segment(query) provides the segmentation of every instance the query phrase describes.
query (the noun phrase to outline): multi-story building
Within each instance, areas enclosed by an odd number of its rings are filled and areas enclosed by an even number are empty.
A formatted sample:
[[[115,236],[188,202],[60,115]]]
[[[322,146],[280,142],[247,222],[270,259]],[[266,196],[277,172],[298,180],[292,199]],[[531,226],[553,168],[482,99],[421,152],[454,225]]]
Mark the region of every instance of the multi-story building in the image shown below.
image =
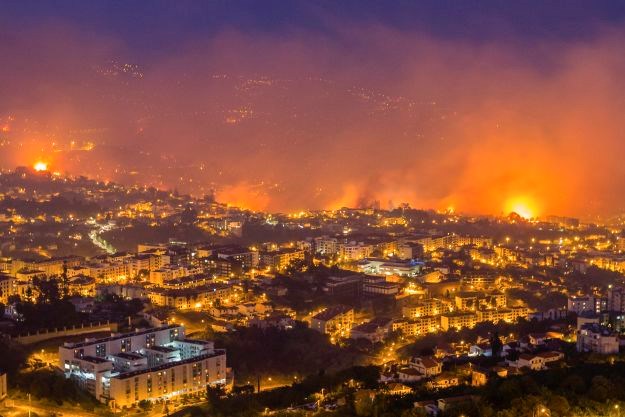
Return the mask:
[[[455,312],[451,313],[446,313],[441,315],[441,329],[445,331],[449,330],[450,328],[461,329],[465,327],[470,328],[474,327],[477,322],[477,315],[472,312]]]
[[[387,336],[389,331],[392,326],[392,319],[373,319],[375,320],[352,327],[350,334],[350,338],[355,339],[364,339],[368,340],[372,343],[377,343],[382,341]]]
[[[465,311],[475,311],[482,308],[490,309],[491,308],[500,308],[506,306],[506,295],[497,291],[489,293],[479,292],[459,292],[454,295],[454,305],[456,310]]]
[[[157,285],[161,285],[165,282],[178,278],[188,276],[192,274],[196,274],[202,272],[199,269],[195,270],[190,270],[187,266],[171,265],[167,265],[160,268],[153,270],[149,271],[149,282]]]
[[[197,254],[199,259],[214,257],[221,259],[231,259],[236,261],[240,264],[242,269],[247,271],[253,268],[257,268],[259,264],[259,252],[256,250],[252,250],[236,245],[223,245],[221,246],[212,246],[199,248]]]
[[[577,350],[580,352],[594,352],[602,354],[615,354],[619,352],[619,339],[617,334],[605,327],[595,324],[585,324],[577,332]]]
[[[213,277],[207,274],[195,274],[193,275],[185,276],[178,278],[174,278],[163,282],[160,286],[161,288],[170,289],[174,289],[191,288],[198,287],[206,285],[213,283]]]
[[[96,292],[96,282],[94,278],[82,275],[76,276],[69,279],[68,288],[68,294],[73,295],[87,297],[91,297],[95,296]]]
[[[46,276],[63,275],[64,268],[68,268],[80,265],[85,260],[81,257],[75,256],[68,256],[66,257],[60,257],[42,260],[31,261],[25,260],[14,259],[11,264],[11,272],[14,274],[23,269],[40,271]]]
[[[358,274],[354,275],[337,277],[329,277],[324,287],[324,291],[331,296],[344,296],[355,297],[362,294],[363,286],[363,276]]]
[[[457,293],[454,298],[454,302],[456,310],[469,310],[473,311],[477,310],[478,304],[478,298],[480,294],[476,292],[464,292],[460,293]]]
[[[338,253],[339,249],[339,242],[337,238],[333,238],[325,236],[314,239],[314,249],[316,253],[323,255],[334,255]]]
[[[67,378],[71,378],[100,401],[115,407],[131,406],[145,400],[151,401],[204,392],[207,386],[226,384],[226,350],[215,349],[213,342],[207,341],[184,339],[184,327],[174,325],[116,335],[102,339],[88,339],[80,343],[67,343],[59,348],[59,366]]]
[[[579,315],[586,313],[599,313],[608,309],[609,299],[601,297],[596,297],[591,295],[581,296],[577,296],[573,295],[568,297],[567,304],[567,308],[569,312],[573,312]]]
[[[9,296],[13,295],[13,283],[14,279],[10,276],[6,274],[0,274],[0,300],[3,304],[7,304]]]
[[[607,292],[608,310],[614,312],[625,312],[625,288],[618,286],[610,286]],[[625,242],[625,237],[621,241]]]
[[[436,298],[430,298],[402,307],[402,315],[407,318],[417,318],[427,316],[435,316],[445,312],[442,301]]]
[[[170,263],[170,259],[168,255],[155,253],[144,252],[136,255],[126,261],[128,265],[128,272],[131,277],[135,277],[140,273],[145,271],[148,273],[159,269]]]
[[[351,307],[340,305],[332,307],[328,308],[313,316],[311,320],[311,328],[321,333],[329,335],[333,337],[348,337],[354,324],[354,311]]]
[[[284,271],[292,262],[305,259],[305,252],[302,250],[285,248],[275,251],[261,252],[260,257],[260,262],[263,266],[272,268],[278,271]]]
[[[407,242],[409,243],[399,243],[397,246],[397,256],[399,259],[406,260],[413,259],[417,258],[421,256],[423,252],[423,248],[420,244]]]
[[[477,261],[484,263],[493,264],[497,261],[497,255],[495,251],[491,248],[477,247],[474,246],[469,249],[469,254],[472,260]],[[491,288],[486,286],[482,288]]]
[[[493,242],[491,238],[470,236],[464,236],[449,234],[451,235],[442,235],[426,236],[415,239],[413,241],[421,245],[425,252],[431,252],[440,249],[450,249],[463,246],[472,245],[479,247],[492,247]]]
[[[370,257],[374,250],[374,246],[361,242],[357,242],[353,242],[345,243],[339,243],[338,253],[341,260],[346,262],[360,260]]]
[[[375,258],[367,258],[358,262],[358,270],[366,274],[381,276],[386,276],[393,275],[407,277],[414,277],[418,275],[423,267],[423,263],[410,259],[397,261],[391,261],[387,259]]]
[[[491,273],[482,273],[480,274],[470,274],[464,275],[461,279],[462,284],[472,289],[479,290],[491,290],[496,288],[501,278],[497,274]]]
[[[170,307],[183,310],[188,309],[206,309],[212,307],[217,301],[224,302],[233,295],[233,287],[223,284],[210,284],[196,287],[175,289],[159,288],[153,288],[148,291],[148,297],[151,303],[156,306],[161,306]]]
[[[423,316],[409,320],[403,320],[393,323],[393,330],[400,330],[404,335],[411,336],[417,336],[424,335],[431,332],[436,332],[440,327],[440,318],[437,316]]]
[[[477,322],[484,322],[486,321],[496,323],[500,321],[510,322],[508,323],[515,322],[519,318],[527,318],[529,313],[528,307],[518,306],[513,306],[515,307],[481,310],[476,311],[477,317]]]
[[[100,263],[88,265],[89,270],[88,275],[94,278],[101,283],[124,281],[129,278],[129,269],[127,264],[122,262],[116,262],[112,263]]]

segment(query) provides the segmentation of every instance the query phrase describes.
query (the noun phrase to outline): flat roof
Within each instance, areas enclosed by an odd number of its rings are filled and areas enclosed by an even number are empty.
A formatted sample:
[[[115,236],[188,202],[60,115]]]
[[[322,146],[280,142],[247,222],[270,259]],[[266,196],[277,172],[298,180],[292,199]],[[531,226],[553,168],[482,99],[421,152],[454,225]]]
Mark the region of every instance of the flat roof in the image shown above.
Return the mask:
[[[167,330],[177,328],[184,328],[181,326],[171,324],[161,327],[147,329],[135,332],[126,333],[108,337],[94,340],[75,343],[61,346],[65,348],[72,349],[79,348],[92,345],[126,338],[134,336],[138,336],[147,334],[159,331]]]
[[[175,342],[181,342],[199,345],[204,345],[212,343],[209,341],[198,339],[193,339],[183,338],[181,339],[179,338],[174,341]]]
[[[179,361],[166,363],[155,367],[140,370],[124,372],[117,375],[111,377],[112,380],[114,378],[119,379],[125,379],[146,373],[156,372],[164,370],[175,367],[179,365],[197,362],[206,359],[218,356],[225,355],[226,353],[225,349],[216,349],[211,353],[199,355],[188,359]]]

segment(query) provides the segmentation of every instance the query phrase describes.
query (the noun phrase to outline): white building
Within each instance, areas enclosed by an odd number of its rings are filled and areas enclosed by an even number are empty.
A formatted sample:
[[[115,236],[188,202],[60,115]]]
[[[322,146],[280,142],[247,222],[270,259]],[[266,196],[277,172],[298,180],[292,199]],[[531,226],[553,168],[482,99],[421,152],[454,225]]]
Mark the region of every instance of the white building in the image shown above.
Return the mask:
[[[337,238],[333,238],[325,236],[319,237],[314,239],[315,252],[324,255],[334,255],[338,253],[339,243]]]
[[[369,257],[373,253],[374,249],[373,245],[369,245],[362,242],[357,242],[353,241],[348,243],[340,243],[338,249],[338,253],[341,260],[346,262],[360,260]]]
[[[577,352],[594,352],[602,354],[615,354],[619,353],[619,338],[615,333],[604,327],[593,324],[586,324],[577,331]]]
[[[88,391],[100,401],[115,407],[132,406],[143,400],[156,400],[205,391],[208,385],[226,384],[226,350],[215,349],[213,342],[207,341],[184,339],[184,327],[171,325],[123,334],[115,334],[105,339],[88,339],[80,343],[67,343],[59,348],[59,366],[67,378],[74,378],[82,388]]]

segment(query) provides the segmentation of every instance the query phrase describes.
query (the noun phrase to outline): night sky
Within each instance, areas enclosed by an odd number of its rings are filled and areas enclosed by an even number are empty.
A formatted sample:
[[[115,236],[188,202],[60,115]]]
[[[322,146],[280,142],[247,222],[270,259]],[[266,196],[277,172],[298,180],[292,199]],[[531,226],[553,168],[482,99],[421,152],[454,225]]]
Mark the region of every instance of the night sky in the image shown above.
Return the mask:
[[[403,202],[426,208],[456,207],[460,211],[498,214],[524,204],[536,214],[566,214],[582,216],[620,213],[625,202],[625,166],[614,156],[625,154],[625,123],[621,115],[625,97],[625,2],[577,1],[429,1],[149,1],[0,1],[0,117],[1,165],[5,169],[45,159],[53,170],[130,183],[147,184],[200,194],[214,189],[219,199],[251,208],[283,211],[371,204],[375,201],[388,208]]]

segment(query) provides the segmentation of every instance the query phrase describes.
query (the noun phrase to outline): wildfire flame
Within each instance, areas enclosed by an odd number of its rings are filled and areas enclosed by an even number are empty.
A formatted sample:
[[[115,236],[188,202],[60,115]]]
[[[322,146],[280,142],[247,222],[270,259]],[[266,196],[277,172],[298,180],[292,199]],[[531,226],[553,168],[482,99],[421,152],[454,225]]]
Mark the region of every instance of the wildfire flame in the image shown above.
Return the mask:
[[[38,162],[36,162],[33,167],[35,171],[40,172],[47,171],[48,167],[47,163],[40,161]]]

